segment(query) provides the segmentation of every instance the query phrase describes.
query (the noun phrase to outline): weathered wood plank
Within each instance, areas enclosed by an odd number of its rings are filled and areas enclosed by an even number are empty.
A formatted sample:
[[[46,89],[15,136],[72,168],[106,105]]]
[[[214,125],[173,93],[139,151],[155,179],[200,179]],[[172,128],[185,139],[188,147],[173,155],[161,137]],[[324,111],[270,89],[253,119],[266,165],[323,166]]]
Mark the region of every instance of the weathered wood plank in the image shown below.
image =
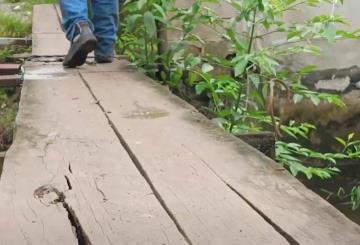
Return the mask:
[[[40,118],[34,119],[39,116],[40,98],[31,83],[26,83],[23,89],[23,94],[17,121],[18,126],[15,140],[13,145],[7,153],[3,171],[0,183],[0,225],[1,235],[0,244],[4,245],[11,244],[15,244],[19,245],[26,244],[77,244],[77,242],[68,219],[66,210],[62,207],[61,203],[53,205],[49,205],[36,199],[34,193],[37,188],[47,183],[51,184],[61,190],[67,189],[66,184],[61,176],[63,166],[58,161],[52,162],[50,169],[45,160],[47,146],[52,140],[53,136],[49,135],[49,128],[39,129],[36,124]],[[60,174],[57,175],[58,170]]]
[[[121,72],[117,73],[90,74],[82,73],[93,92],[128,145],[146,171],[168,205],[172,209],[194,244],[202,244],[207,239],[218,244],[233,244],[236,230],[244,225],[257,231],[257,236],[246,228],[243,231],[251,241],[237,244],[268,244],[262,227],[254,227],[256,223],[263,224],[257,218],[247,220],[251,215],[250,211],[247,217],[238,217],[247,212],[239,210],[233,213],[240,204],[235,202],[225,187],[229,185],[231,189],[244,199],[293,244],[349,244],[358,245],[360,240],[360,228],[325,201],[309,190],[275,163],[244,143],[213,125],[189,105],[172,95],[164,88],[147,79],[144,75],[137,73]],[[224,186],[220,186],[213,174],[222,179]],[[219,199],[226,200],[221,207]],[[225,232],[221,225],[227,224]],[[272,238],[274,234],[270,233],[267,237]],[[259,239],[266,239],[259,243]]]
[[[60,17],[57,9],[57,5],[51,4],[45,4],[43,5],[37,5],[34,7],[33,24],[33,29],[32,54],[36,56],[63,56],[67,53],[69,46],[69,42],[65,39],[65,35],[62,30],[60,22]]]
[[[164,98],[153,88],[151,84],[145,85],[144,78],[133,73],[82,73],[112,121],[131,149],[134,156],[145,172],[151,182],[193,244],[288,244],[286,240],[278,233],[242,199],[227,187],[197,154],[196,148],[191,148],[176,139],[176,134],[183,133],[183,128],[174,128],[169,123],[182,118],[176,117],[178,108],[169,101],[164,102]],[[186,137],[194,137],[188,133]],[[152,100],[148,99],[157,94]],[[142,96],[147,103],[143,103]],[[160,99],[159,103],[153,101]]]
[[[63,33],[55,34],[49,33],[51,34],[33,34],[32,49],[32,54],[35,56],[63,56],[67,54],[68,49],[70,45],[68,41],[65,38]]]
[[[58,19],[59,19],[60,25],[61,25],[62,20],[62,16],[61,9],[59,4],[55,4],[55,7]]]
[[[0,76],[0,87],[10,87],[17,86],[21,85],[22,81],[22,77],[19,75],[3,75],[5,76]]]
[[[152,192],[144,179],[140,174],[113,132],[106,119],[75,70],[60,74],[55,73],[41,74],[42,65],[40,64],[37,71],[33,65],[32,72],[37,76],[29,76],[25,81],[17,123],[17,131],[14,144],[5,159],[4,170],[0,183],[0,225],[1,235],[0,244],[37,244],[78,244],[78,240],[88,242],[83,244],[186,244],[185,240]],[[76,238],[73,232],[74,228],[79,234]]]
[[[33,22],[32,33],[35,34],[47,34],[51,33],[52,34],[56,33],[63,34],[62,28],[60,22],[56,7],[54,4],[42,4],[40,5],[35,5],[33,11]]]
[[[0,64],[0,75],[12,75],[19,74],[21,71],[21,65],[19,64]]]

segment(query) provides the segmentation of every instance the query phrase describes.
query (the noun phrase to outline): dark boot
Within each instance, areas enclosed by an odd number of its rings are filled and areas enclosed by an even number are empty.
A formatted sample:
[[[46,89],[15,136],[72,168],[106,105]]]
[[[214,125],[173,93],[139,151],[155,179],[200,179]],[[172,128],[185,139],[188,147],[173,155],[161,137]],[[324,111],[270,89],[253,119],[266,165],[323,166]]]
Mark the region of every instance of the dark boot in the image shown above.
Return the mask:
[[[88,53],[89,53],[95,50],[97,43],[96,38],[92,32],[87,22],[80,22],[76,24],[76,35],[72,41],[71,46],[67,54],[64,59],[63,64],[66,67],[72,68],[83,65],[86,61]]]
[[[98,64],[105,63],[112,63],[114,58],[115,57],[110,56],[104,57],[106,56],[95,56],[95,59],[96,63],[100,63]]]

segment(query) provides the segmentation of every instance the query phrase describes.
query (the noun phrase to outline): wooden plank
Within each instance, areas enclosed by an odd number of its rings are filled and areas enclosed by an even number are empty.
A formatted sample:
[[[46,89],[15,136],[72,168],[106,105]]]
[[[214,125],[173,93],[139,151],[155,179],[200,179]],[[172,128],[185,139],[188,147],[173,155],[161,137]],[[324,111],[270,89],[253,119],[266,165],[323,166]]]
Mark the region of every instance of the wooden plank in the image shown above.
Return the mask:
[[[32,54],[35,56],[65,56],[69,48],[69,43],[66,39],[61,27],[60,21],[60,17],[58,14],[57,5],[51,4],[46,4],[42,5],[37,5],[34,7],[33,24],[33,29]]]
[[[3,75],[5,76],[0,76],[0,87],[9,87],[18,86],[22,84],[22,77],[19,75]]]
[[[0,64],[0,75],[12,75],[19,74],[21,71],[21,65],[19,64]]]
[[[28,77],[32,75],[45,75],[51,73],[55,73],[56,75],[65,74],[71,72],[76,72],[76,69],[67,69],[62,66],[60,62],[28,62],[25,70],[26,72],[25,76]],[[135,69],[131,63],[126,60],[122,59],[118,60],[116,59],[113,63],[105,64],[92,64],[94,65],[85,64],[77,68],[80,71],[86,71],[87,73],[94,72],[105,72],[128,71],[134,71]],[[38,65],[42,65],[42,69],[38,69]]]
[[[35,56],[62,56],[66,55],[70,45],[68,41],[65,39],[65,35],[60,33],[58,34],[33,34],[32,49],[32,54]]]
[[[57,13],[57,16],[60,22],[62,22],[62,16],[61,9],[59,4],[55,4],[55,8]]]
[[[156,187],[182,224],[187,224],[184,229],[195,244],[204,244],[203,230],[208,230],[207,238],[220,244],[234,244],[226,240],[236,237],[234,229],[240,230],[244,224],[249,228],[257,230],[257,237],[247,229],[242,230],[251,241],[236,244],[268,244],[267,240],[260,241],[265,233],[261,227],[254,228],[256,222],[262,224],[258,219],[249,220],[240,216],[249,211],[236,210],[239,203],[235,203],[232,196],[227,193],[230,189],[245,200],[292,244],[360,244],[360,228],[324,200],[306,188],[277,164],[246,144],[215,126],[186,103],[171,94],[163,87],[151,81],[141,74],[126,72],[116,73],[90,74],[82,73],[95,95],[130,149],[147,172]],[[212,173],[220,178],[225,186],[220,187]],[[220,224],[230,224],[224,231]],[[222,198],[226,201],[220,210],[220,203]],[[223,239],[228,242],[219,242],[216,238]],[[273,235],[271,232],[267,237],[272,239]],[[207,220],[206,215],[212,218]],[[226,232],[226,238],[222,237]]]
[[[61,166],[59,161],[52,162],[51,166],[47,166],[47,161],[45,161],[47,145],[51,142],[53,136],[49,135],[49,129],[40,129],[35,125],[39,121],[34,117],[41,116],[39,112],[41,101],[36,98],[40,99],[45,95],[36,92],[30,83],[26,83],[22,92],[22,99],[17,120],[17,131],[15,140],[13,145],[7,153],[3,171],[0,183],[0,218],[1,239],[0,244],[4,245],[9,244],[15,244],[19,245],[26,244],[77,244],[72,228],[67,217],[67,213],[60,203],[54,205],[50,205],[46,202],[41,202],[35,198],[34,193],[36,189],[46,183],[50,184],[60,190],[65,190],[67,187],[60,175],[55,175],[58,171],[62,174],[62,169],[66,166]]]
[[[32,41],[31,39],[27,38],[16,38],[4,37],[0,37],[0,48],[1,46],[16,45],[20,45],[22,46],[31,45]]]
[[[50,34],[48,33],[55,34],[53,33],[63,34],[62,28],[60,22],[57,12],[56,6],[53,4],[43,4],[39,5],[35,5],[33,11],[33,22],[32,33],[35,34]]]
[[[144,78],[133,73],[122,72],[102,73],[87,73],[82,74],[91,87],[116,127],[120,131],[135,157],[135,162],[141,166],[161,197],[164,201],[186,234],[192,244],[288,244],[286,240],[243,200],[226,186],[211,170],[201,158],[197,156],[195,148],[190,148],[175,139],[173,135],[182,130],[181,128],[171,131],[169,123],[174,120],[173,114],[177,114],[168,100],[164,105],[163,97],[161,100],[162,106],[157,108],[158,103],[147,99],[155,92],[150,84],[143,88]],[[142,96],[146,98],[148,104],[142,104]],[[137,88],[141,94],[135,95]],[[154,100],[160,99],[158,93]]]
[[[0,183],[0,230],[5,231],[1,233],[0,244],[62,244],[186,244],[185,240],[152,192],[111,129],[106,119],[75,70],[71,70],[67,73],[58,75],[55,68],[55,73],[41,74],[42,65],[39,64],[37,75],[25,80],[17,123],[17,131],[14,143],[5,159],[4,170]],[[78,237],[74,235],[72,230],[77,231]],[[36,74],[36,68],[32,66],[32,71]]]

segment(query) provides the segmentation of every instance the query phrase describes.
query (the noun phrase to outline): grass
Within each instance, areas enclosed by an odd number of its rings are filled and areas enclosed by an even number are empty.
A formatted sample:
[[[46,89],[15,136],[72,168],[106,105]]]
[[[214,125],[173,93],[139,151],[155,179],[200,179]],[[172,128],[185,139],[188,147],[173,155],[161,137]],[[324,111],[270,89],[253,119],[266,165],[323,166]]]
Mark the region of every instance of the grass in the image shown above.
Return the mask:
[[[24,3],[23,8],[24,11],[31,11],[33,6],[33,5],[40,4],[48,4],[57,3],[60,1],[56,0],[6,0],[6,2],[11,3]]]
[[[7,150],[11,143],[14,131],[15,125],[15,120],[18,107],[19,91],[18,89],[7,89],[1,88],[0,91],[0,147],[0,151]]]
[[[8,47],[0,48],[0,63],[4,63],[9,62],[9,58],[13,56],[14,54],[27,53],[31,53],[31,47],[25,46],[10,46],[12,47]]]
[[[11,143],[14,131],[15,120],[17,112],[20,90],[12,88],[0,88],[0,152],[7,150]],[[4,13],[0,12],[0,37],[9,37],[20,38],[27,37],[31,32],[31,22],[29,18],[23,18],[23,16],[12,13]],[[5,62],[8,57],[16,53],[23,52],[29,49],[29,47],[8,46],[0,48],[0,63]],[[33,4],[55,2],[54,0],[50,1],[40,0],[28,0],[24,1],[14,0],[6,0],[7,2],[14,3],[18,3],[23,2],[21,9],[25,17],[27,11],[31,11]]]
[[[5,37],[25,37],[31,33],[31,24],[27,22],[20,19],[19,17],[9,14],[0,13],[0,36]]]

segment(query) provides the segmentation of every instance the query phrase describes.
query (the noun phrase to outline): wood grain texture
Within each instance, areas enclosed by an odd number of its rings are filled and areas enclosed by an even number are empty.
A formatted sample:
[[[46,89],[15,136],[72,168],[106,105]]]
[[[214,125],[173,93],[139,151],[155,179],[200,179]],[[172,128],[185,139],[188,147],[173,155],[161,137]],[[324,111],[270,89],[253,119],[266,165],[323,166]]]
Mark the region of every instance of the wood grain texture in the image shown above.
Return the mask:
[[[58,12],[57,5],[51,4],[43,4],[41,5],[35,5],[34,8],[33,20],[32,49],[32,54],[35,56],[62,56],[66,55],[70,45],[68,40],[66,40],[65,35],[62,30],[60,22],[60,17]]]
[[[105,244],[194,244],[198,245],[249,244],[309,244],[359,245],[360,229],[329,204],[307,189],[275,163],[252,148],[213,125],[190,106],[138,72],[126,60],[111,64],[103,65],[86,65],[77,69],[66,70],[58,63],[27,62],[25,80],[17,124],[17,129],[14,144],[6,155],[3,173],[0,180],[0,245],[85,244],[101,245]],[[70,45],[61,31],[59,6],[53,5],[41,5],[34,8],[33,54],[40,56],[64,56]]]
[[[22,76],[20,75],[4,75],[0,76],[0,87],[12,87],[21,85],[22,81]]]
[[[91,89],[126,142],[150,176],[162,195],[183,225],[195,244],[202,244],[203,226],[209,234],[207,238],[223,238],[224,233],[234,237],[234,228],[240,229],[242,223],[257,231],[258,237],[252,238],[254,234],[246,229],[242,230],[256,245],[264,234],[262,228],[252,226],[259,222],[256,218],[249,220],[238,216],[244,212],[232,213],[241,203],[233,201],[234,196],[228,194],[227,186],[244,199],[293,244],[347,244],[358,245],[360,240],[360,228],[324,200],[309,190],[275,163],[244,143],[213,125],[186,103],[172,95],[168,91],[139,73],[121,72],[113,73],[83,74]],[[231,224],[224,232],[219,223]],[[220,204],[222,198],[227,201],[220,212]],[[220,187],[219,179],[224,185]],[[198,220],[193,221],[195,214]],[[206,227],[210,222],[212,227]],[[189,218],[186,213],[191,213]],[[197,224],[195,230],[193,224]]]
[[[19,64],[0,64],[0,75],[15,75],[20,73],[21,71],[21,65]]]
[[[0,244],[32,244],[36,245],[47,244],[78,244],[79,236],[74,236],[74,230],[80,232],[86,244],[186,244],[185,240],[161,205],[144,179],[140,174],[113,132],[106,119],[75,70],[63,74],[50,73],[31,77],[25,80],[19,113],[17,120],[17,131],[14,144],[6,156],[3,173],[0,183]],[[41,74],[42,65],[37,73],[34,66],[31,72]]]
[[[68,50],[70,46],[70,44],[65,38],[63,33],[52,33],[48,34],[33,34],[32,39],[33,37],[32,46],[32,55],[37,56],[62,56],[66,55]]]
[[[83,73],[84,78],[89,84],[110,118],[130,148],[135,157],[164,201],[179,223],[193,244],[288,244],[286,240],[241,198],[228,188],[197,154],[197,148],[190,148],[181,141],[178,141],[174,135],[181,134],[185,137],[193,137],[174,125],[179,124],[173,120],[183,120],[175,115],[183,114],[168,100],[164,104],[164,97],[154,90],[151,83],[137,81],[138,76],[134,73]],[[159,100],[157,103],[151,100]]]
[[[48,33],[55,34],[53,33],[63,34],[63,31],[61,26],[60,21],[56,7],[54,4],[43,4],[39,5],[35,5],[33,8],[33,12],[32,33],[35,34],[50,34]]]

